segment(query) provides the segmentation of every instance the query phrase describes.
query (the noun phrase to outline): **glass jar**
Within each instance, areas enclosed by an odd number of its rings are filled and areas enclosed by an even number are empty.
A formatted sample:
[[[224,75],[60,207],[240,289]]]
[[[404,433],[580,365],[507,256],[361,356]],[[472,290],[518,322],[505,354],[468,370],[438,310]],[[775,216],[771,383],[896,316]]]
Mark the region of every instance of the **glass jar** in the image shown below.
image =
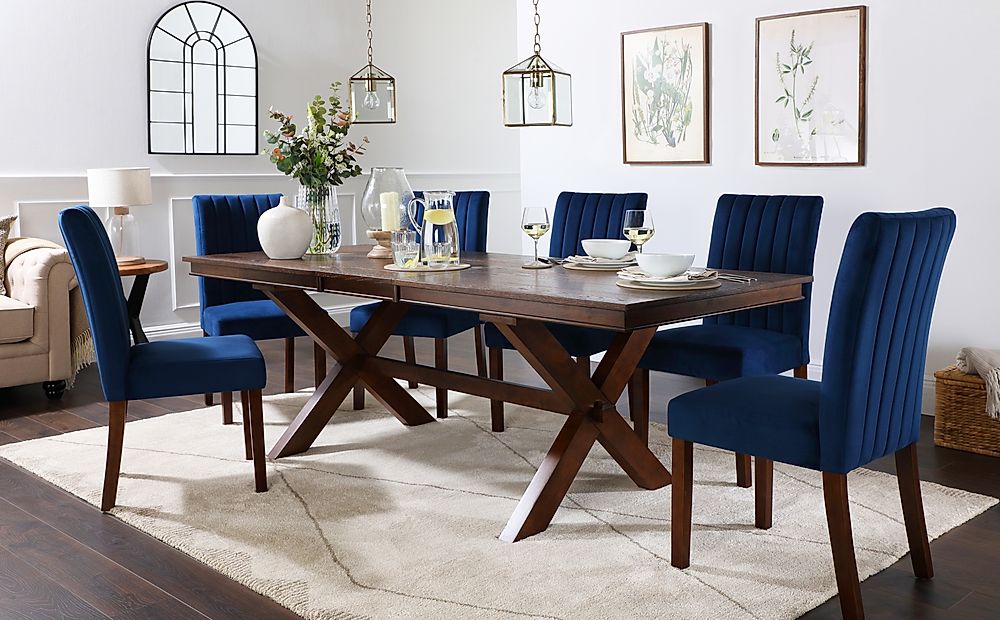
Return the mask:
[[[319,255],[335,253],[342,245],[342,229],[336,187],[331,185],[310,186],[300,185],[295,201],[295,206],[309,214],[313,228],[313,237],[306,254]]]
[[[377,230],[390,231],[408,228],[409,224],[406,210],[414,195],[403,169],[398,167],[374,167],[364,192],[361,203],[361,216],[368,230]]]

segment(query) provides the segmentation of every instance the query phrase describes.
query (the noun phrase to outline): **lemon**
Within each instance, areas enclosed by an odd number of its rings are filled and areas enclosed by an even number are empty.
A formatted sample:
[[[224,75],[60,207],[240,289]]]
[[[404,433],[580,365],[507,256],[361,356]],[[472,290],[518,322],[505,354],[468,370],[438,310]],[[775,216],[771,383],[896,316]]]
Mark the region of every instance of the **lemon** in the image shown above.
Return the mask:
[[[431,209],[424,212],[425,220],[435,225],[445,225],[453,222],[455,218],[453,210],[447,209]]]

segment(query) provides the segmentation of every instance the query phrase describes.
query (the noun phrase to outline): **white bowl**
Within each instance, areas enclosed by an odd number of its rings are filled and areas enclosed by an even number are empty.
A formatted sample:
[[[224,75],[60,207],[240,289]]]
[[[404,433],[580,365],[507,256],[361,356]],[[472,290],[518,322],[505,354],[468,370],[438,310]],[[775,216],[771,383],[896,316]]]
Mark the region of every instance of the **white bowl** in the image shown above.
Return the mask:
[[[627,254],[631,246],[631,242],[627,240],[611,239],[586,239],[581,242],[584,249],[588,256],[595,258],[601,258],[615,260],[620,259]]]
[[[639,253],[636,257],[640,269],[647,274],[656,277],[673,277],[682,274],[690,268],[694,261],[696,255],[690,254],[646,253]]]

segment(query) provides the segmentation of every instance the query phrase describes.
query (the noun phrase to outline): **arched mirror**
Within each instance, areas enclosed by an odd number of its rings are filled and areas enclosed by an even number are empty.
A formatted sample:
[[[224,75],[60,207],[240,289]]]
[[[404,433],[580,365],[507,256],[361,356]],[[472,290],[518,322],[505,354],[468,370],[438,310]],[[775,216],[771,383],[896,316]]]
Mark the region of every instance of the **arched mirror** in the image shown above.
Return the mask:
[[[257,57],[255,45],[245,25],[230,11],[212,2],[194,1],[180,4],[166,11],[155,24],[150,34],[148,50],[148,141],[150,154],[227,154],[254,155],[258,153],[257,108]]]

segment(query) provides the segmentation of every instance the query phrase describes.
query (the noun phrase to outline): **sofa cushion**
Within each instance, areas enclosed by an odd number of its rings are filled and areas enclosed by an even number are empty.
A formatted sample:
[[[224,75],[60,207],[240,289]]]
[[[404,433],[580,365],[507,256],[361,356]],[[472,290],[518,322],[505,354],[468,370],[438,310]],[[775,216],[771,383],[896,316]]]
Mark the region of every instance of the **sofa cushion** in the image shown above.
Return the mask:
[[[13,224],[17,218],[17,215],[0,218],[0,296],[7,295],[5,282],[6,278],[6,267],[5,252],[10,236],[10,231]]]
[[[16,299],[0,295],[0,344],[6,344],[19,342],[30,339],[33,335],[34,308]]]

